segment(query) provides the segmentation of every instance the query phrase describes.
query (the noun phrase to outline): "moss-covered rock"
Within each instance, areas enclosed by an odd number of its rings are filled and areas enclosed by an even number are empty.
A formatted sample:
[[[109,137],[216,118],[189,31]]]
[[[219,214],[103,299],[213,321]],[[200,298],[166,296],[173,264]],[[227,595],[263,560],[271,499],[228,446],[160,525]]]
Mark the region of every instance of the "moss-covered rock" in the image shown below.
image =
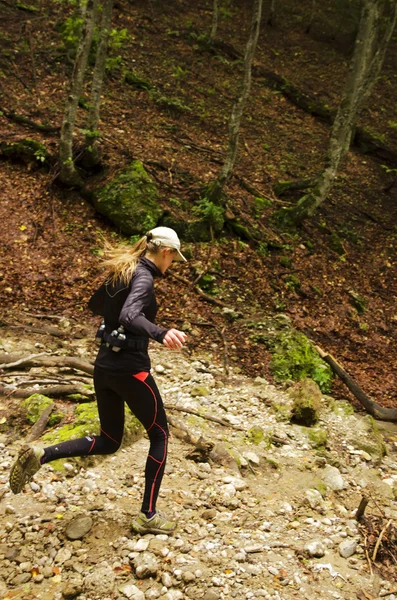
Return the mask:
[[[387,453],[387,447],[382,435],[379,430],[375,421],[372,416],[366,414],[366,416],[356,421],[354,429],[351,434],[348,441],[352,445],[356,448],[370,454],[373,460],[379,463]]]
[[[262,428],[258,426],[254,426],[248,430],[246,434],[246,438],[252,443],[257,445],[261,443],[265,438],[265,434]]]
[[[190,391],[190,395],[193,397],[201,397],[208,396],[210,392],[209,392],[208,388],[204,386],[196,385]]]
[[[26,138],[18,141],[10,143],[2,142],[0,145],[0,154],[7,158],[19,161],[22,161],[28,164],[35,164],[39,166],[50,163],[50,156],[46,148],[42,143],[30,138]]]
[[[319,428],[315,428],[317,429],[310,429],[308,432],[308,436],[311,444],[313,448],[321,448],[326,446],[327,442],[327,431]]]
[[[43,435],[41,439],[43,444],[47,446],[82,437],[93,435],[99,435],[100,431],[100,425],[98,411],[96,402],[82,404],[76,407],[74,413],[75,418],[74,422],[58,428]],[[126,411],[123,444],[124,445],[134,442],[143,434],[143,429],[140,423],[130,411]],[[57,470],[62,470],[63,466],[63,461],[54,461],[50,465]],[[74,460],[79,463],[79,458]]]
[[[292,421],[296,423],[310,427],[318,421],[319,415],[319,411],[321,407],[322,394],[317,384],[312,380],[308,378],[305,378],[288,391],[293,399],[292,416]]]
[[[26,418],[28,422],[32,425],[36,423],[45,409],[54,404],[53,400],[41,394],[33,394],[27,398],[22,402],[22,406],[26,411]],[[62,412],[58,411],[52,411],[48,421],[49,426],[53,426],[57,424],[61,421],[64,416]]]
[[[273,411],[274,409],[276,420],[279,422],[288,422],[291,420],[292,414],[292,409],[290,405],[284,404],[273,403],[272,406]]]
[[[163,212],[159,204],[159,196],[158,191],[152,179],[146,171],[140,161],[133,161],[129,167],[120,173],[101,190],[94,195],[93,203],[97,211],[109,218],[122,232],[128,235],[140,235],[155,227],[160,219]]]
[[[168,213],[162,220],[162,225],[169,227],[175,230],[180,238],[188,241],[197,242],[204,242],[211,241],[212,237],[210,225],[204,220],[197,218],[180,218]]]

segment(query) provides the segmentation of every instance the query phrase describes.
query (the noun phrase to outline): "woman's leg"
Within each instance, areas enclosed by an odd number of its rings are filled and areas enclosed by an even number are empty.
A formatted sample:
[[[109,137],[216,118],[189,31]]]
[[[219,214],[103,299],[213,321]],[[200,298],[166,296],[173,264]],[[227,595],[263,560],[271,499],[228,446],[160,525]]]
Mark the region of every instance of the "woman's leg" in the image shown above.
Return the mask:
[[[45,448],[33,447],[23,448],[10,471],[10,488],[16,494],[20,492],[26,484],[40,468],[44,464],[58,459],[89,455],[108,454],[116,452],[120,446],[123,437],[124,421],[124,402],[119,394],[114,389],[112,385],[112,373],[96,368],[94,374],[94,380],[101,431],[99,436],[89,436],[56,444]]]
[[[49,447],[44,448],[44,455],[41,459],[41,465],[61,458],[67,458],[91,455],[104,455],[116,452],[120,447],[122,440],[124,428],[124,402],[120,395],[114,390],[116,386],[114,380],[118,377],[109,372],[96,367],[94,373],[94,383],[97,400],[98,411],[100,422],[100,435],[96,436],[92,436],[88,435],[85,437],[60,443]]]
[[[147,371],[130,376],[129,385],[125,392],[124,399],[132,412],[145,427],[150,441],[150,447],[145,469],[145,488],[142,506],[142,512],[150,518],[156,512],[156,503],[166,463],[169,432],[164,408],[161,396],[153,377]]]

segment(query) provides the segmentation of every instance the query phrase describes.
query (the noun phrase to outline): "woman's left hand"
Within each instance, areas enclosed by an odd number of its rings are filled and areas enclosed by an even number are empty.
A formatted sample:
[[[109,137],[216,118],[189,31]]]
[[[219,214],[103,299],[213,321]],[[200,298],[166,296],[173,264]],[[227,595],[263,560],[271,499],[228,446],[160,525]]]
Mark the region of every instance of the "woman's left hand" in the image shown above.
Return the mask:
[[[175,329],[171,329],[167,331],[167,332],[163,340],[163,344],[170,349],[177,350],[181,349],[186,341],[187,337],[185,333],[179,330]]]

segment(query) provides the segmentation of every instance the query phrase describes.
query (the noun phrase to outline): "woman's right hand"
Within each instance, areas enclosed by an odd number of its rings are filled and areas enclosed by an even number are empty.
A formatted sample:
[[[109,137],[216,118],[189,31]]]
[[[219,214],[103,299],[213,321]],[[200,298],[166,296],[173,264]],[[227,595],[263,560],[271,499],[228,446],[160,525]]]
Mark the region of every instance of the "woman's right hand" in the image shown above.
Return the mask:
[[[186,341],[187,337],[185,333],[176,329],[169,329],[163,339],[163,343],[166,347],[170,349],[177,350],[181,349]]]

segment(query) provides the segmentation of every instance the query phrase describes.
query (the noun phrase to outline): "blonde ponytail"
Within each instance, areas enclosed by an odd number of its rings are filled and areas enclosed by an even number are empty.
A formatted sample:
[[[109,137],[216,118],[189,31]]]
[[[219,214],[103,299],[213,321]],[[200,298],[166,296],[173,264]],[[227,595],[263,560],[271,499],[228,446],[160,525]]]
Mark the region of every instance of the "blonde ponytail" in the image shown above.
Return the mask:
[[[104,257],[103,265],[108,272],[108,282],[120,281],[126,285],[130,282],[141,257],[146,253],[148,245],[146,234],[132,245],[124,244],[115,247],[106,241],[104,249]]]

